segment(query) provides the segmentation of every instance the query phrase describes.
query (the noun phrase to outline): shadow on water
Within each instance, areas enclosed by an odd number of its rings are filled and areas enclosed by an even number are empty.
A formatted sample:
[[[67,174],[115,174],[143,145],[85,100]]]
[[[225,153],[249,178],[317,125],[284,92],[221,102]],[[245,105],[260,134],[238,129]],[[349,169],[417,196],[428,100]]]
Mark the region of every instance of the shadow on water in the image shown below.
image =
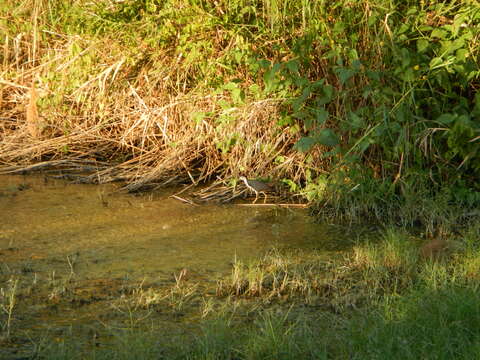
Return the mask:
[[[117,185],[76,185],[57,180],[47,180],[43,177],[1,176],[0,181],[0,280],[4,283],[14,278],[19,279],[23,287],[21,297],[27,310],[15,324],[17,328],[47,328],[53,324],[71,324],[77,321],[89,322],[108,310],[108,300],[121,295],[126,284],[160,284],[174,281],[174,275],[185,269],[199,281],[208,282],[230,274],[234,258],[247,262],[263,256],[268,249],[288,247],[324,249],[327,255],[351,244],[349,236],[331,226],[315,223],[304,210],[279,209],[260,207],[244,207],[233,205],[216,205],[194,206],[177,201],[168,196],[179,189],[169,189],[141,196],[117,192]],[[60,280],[73,283],[70,298],[70,304],[60,306],[61,289]]]

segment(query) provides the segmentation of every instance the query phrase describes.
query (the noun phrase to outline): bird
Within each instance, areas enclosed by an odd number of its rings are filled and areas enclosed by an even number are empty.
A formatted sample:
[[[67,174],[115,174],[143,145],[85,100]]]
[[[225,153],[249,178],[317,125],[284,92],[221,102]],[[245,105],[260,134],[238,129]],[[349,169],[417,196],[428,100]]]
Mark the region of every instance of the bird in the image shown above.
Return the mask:
[[[265,197],[265,203],[267,198],[266,192],[273,191],[272,187],[265,183],[260,181],[256,180],[247,179],[246,177],[240,175],[239,180],[243,181],[245,185],[250,191],[254,192],[256,196],[254,202],[252,203],[256,202],[258,198],[260,193],[262,193]]]

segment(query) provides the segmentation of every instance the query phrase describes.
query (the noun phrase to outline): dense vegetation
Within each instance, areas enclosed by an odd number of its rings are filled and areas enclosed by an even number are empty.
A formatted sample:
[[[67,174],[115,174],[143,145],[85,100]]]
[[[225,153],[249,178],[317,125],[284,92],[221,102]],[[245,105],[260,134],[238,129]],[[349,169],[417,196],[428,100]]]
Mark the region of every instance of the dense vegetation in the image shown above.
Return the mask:
[[[174,1],[136,0],[97,2],[32,1],[5,1],[0,7],[2,78],[1,159],[4,169],[21,168],[43,160],[79,168],[88,163],[98,170],[90,181],[127,180],[130,189],[179,179],[204,180],[216,175],[228,180],[243,173],[282,180],[294,191],[303,193],[308,199],[326,203],[335,216],[346,215],[349,219],[366,215],[384,219],[397,212],[404,223],[438,224],[448,207],[457,204],[472,208],[480,202],[480,158],[479,31],[480,13],[477,1],[286,1],[266,0]],[[426,221],[424,212],[432,204],[441,204],[442,216]]]
[[[348,0],[126,0],[122,1],[8,0],[0,2],[0,164],[2,173],[53,168],[87,173],[83,180],[93,182],[125,181],[129,190],[184,181],[196,183],[221,178],[233,186],[239,175],[276,179],[314,203],[321,214],[351,221],[371,219],[419,228],[423,234],[455,234],[449,253],[438,259],[419,255],[418,247],[403,235],[387,232],[379,243],[357,247],[344,261],[327,264],[313,254],[304,254],[292,265],[292,256],[265,259],[249,268],[236,263],[230,284],[220,281],[216,299],[200,311],[207,317],[218,310],[211,322],[200,320],[200,329],[175,336],[154,331],[151,338],[133,327],[111,347],[92,351],[91,358],[188,358],[223,359],[287,358],[475,358],[479,355],[478,226],[465,231],[460,225],[479,218],[480,190],[480,8],[478,1]],[[58,346],[40,342],[37,349],[39,358],[72,358],[80,355],[75,346],[63,342]],[[9,330],[16,288],[4,287],[0,301],[7,319],[0,324]],[[181,283],[170,291],[183,303]],[[126,313],[138,305],[129,303]],[[183,348],[174,345],[180,339]]]

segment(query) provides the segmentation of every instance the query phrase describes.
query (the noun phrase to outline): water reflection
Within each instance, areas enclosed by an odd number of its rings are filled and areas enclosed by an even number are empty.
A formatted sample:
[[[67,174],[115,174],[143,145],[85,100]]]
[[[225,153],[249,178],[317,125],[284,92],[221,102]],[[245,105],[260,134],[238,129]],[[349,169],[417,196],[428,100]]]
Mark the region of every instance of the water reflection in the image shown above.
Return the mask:
[[[268,248],[275,246],[308,246],[332,248],[332,244],[337,244],[336,236],[328,226],[314,223],[306,214],[306,210],[298,210],[246,207],[231,205],[216,205],[192,206],[168,197],[176,189],[171,189],[139,196],[117,192],[117,185],[76,185],[57,180],[45,181],[45,177],[2,176],[0,180],[0,212],[2,219],[0,226],[0,248],[3,254],[9,248],[9,257],[2,256],[2,261],[9,262],[28,259],[38,262],[37,266],[53,268],[64,266],[67,256],[76,254],[76,271],[87,277],[115,277],[127,274],[133,277],[142,276],[160,276],[185,267],[200,272],[227,272],[234,257],[248,259],[261,255]]]

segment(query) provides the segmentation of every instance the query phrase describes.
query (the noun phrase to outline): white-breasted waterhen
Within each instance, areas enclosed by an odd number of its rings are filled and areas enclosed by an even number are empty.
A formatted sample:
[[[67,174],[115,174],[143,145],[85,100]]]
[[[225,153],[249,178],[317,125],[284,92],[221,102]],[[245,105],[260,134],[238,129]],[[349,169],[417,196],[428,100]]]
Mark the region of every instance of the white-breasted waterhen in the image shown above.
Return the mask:
[[[261,181],[248,179],[244,176],[240,176],[239,179],[243,181],[245,185],[250,191],[254,192],[256,196],[254,202],[255,203],[256,202],[258,198],[260,193],[262,193],[265,197],[265,201],[266,203],[267,196],[266,192],[270,192],[274,189],[269,185]]]

